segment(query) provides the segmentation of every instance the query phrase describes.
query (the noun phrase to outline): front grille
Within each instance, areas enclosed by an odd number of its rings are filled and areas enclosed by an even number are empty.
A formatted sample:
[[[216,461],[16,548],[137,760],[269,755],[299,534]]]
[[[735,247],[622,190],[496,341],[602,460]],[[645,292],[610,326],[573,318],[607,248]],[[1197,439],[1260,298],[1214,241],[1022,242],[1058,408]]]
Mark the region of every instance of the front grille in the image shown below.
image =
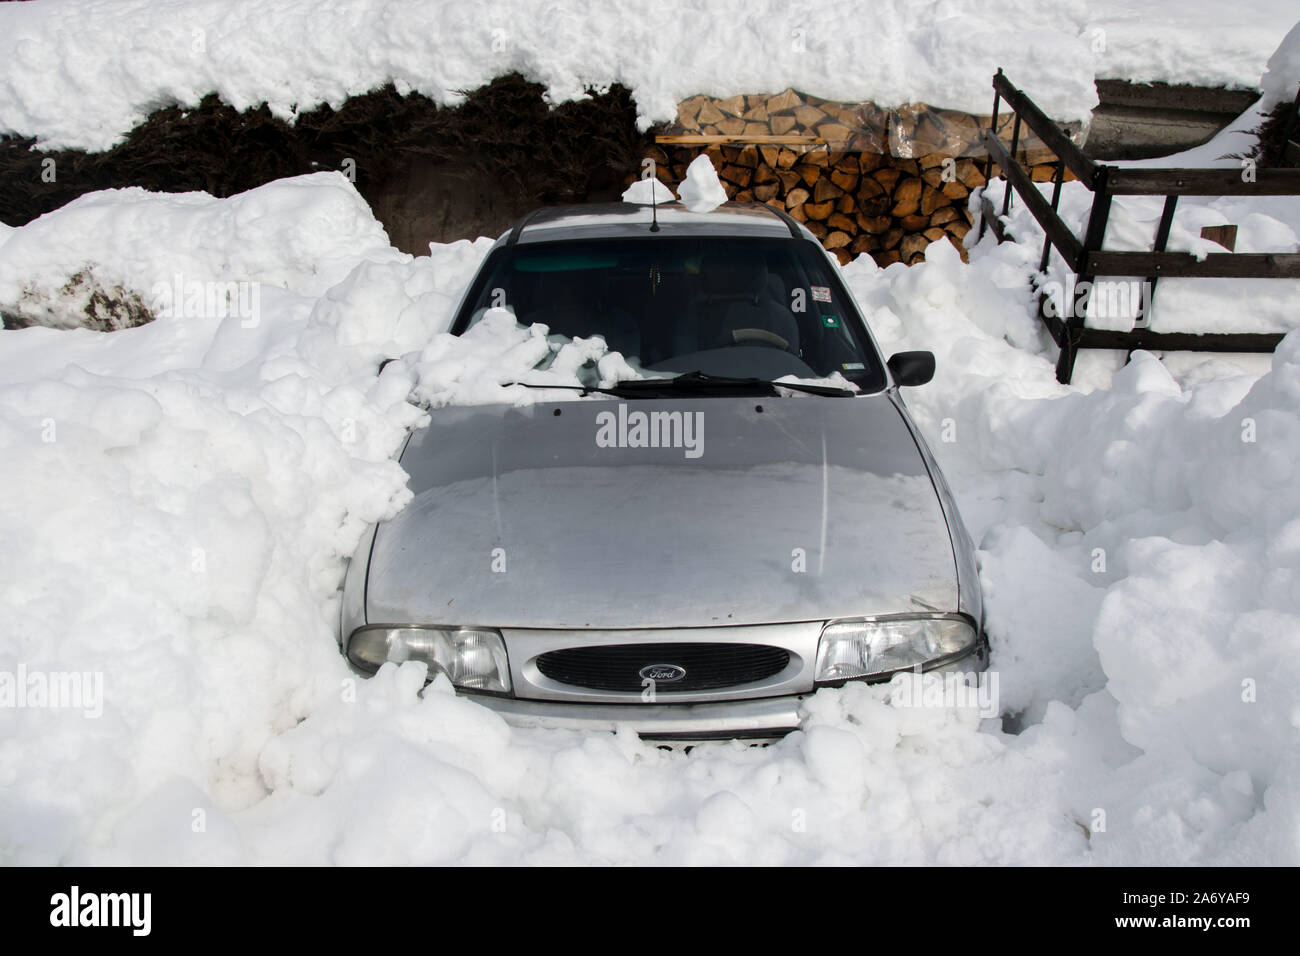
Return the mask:
[[[763,680],[779,673],[787,666],[791,654],[786,649],[763,645],[739,643],[644,643],[566,648],[545,653],[534,659],[538,670],[549,679],[573,686],[612,692],[640,692],[643,687],[642,669],[655,665],[671,665],[686,671],[683,678],[673,681],[655,680],[656,692],[703,691],[736,686]]]

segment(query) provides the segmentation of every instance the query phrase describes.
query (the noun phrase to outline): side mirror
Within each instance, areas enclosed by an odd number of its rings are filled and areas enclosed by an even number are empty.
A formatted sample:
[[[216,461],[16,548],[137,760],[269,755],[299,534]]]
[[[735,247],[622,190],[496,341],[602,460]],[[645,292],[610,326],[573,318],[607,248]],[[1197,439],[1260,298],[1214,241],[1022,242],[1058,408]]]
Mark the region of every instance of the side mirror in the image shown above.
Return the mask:
[[[934,354],[929,351],[905,351],[893,355],[887,360],[887,365],[896,384],[900,386],[921,386],[931,381],[935,373],[936,364]]]

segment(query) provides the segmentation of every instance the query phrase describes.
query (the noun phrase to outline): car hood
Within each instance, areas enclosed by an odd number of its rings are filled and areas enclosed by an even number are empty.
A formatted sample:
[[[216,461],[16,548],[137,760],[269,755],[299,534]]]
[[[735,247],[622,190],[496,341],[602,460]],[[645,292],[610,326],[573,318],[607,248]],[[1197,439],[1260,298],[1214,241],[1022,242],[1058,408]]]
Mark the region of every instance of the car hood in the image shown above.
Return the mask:
[[[551,628],[637,628],[762,624],[958,608],[958,583],[948,527],[929,473],[899,408],[885,395],[856,398],[701,398],[674,400],[589,400],[527,406],[452,407],[436,410],[428,427],[413,435],[401,459],[415,497],[404,511],[377,529],[365,593],[368,622]],[[692,430],[665,431],[663,444],[683,447],[636,447],[638,415],[677,412]]]

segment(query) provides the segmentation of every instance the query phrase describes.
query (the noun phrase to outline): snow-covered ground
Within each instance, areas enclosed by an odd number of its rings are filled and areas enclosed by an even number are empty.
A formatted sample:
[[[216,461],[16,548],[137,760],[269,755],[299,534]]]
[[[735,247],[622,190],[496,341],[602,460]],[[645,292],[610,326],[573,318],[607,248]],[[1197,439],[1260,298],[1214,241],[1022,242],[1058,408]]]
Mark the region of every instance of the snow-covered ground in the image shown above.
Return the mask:
[[[108,149],[154,110],[170,104],[195,105],[210,91],[239,110],[265,102],[281,118],[394,82],[400,91],[417,90],[445,104],[513,69],[544,85],[554,102],[581,97],[586,89],[619,82],[632,89],[643,124],[672,120],[679,100],[700,93],[722,96],[796,88],[827,98],[895,106],[914,101],[981,114],[991,107],[990,77],[1000,65],[1050,114],[1061,120],[1084,120],[1096,102],[1095,77],[1253,88],[1279,38],[1296,20],[1295,0],[1253,0],[1248,13],[1229,13],[1214,0],[928,0],[878,0],[849,17],[843,0],[812,0],[794,5],[778,0],[662,0],[649,6],[632,0],[114,0],[39,0],[0,5],[0,131],[36,137],[45,148]]]
[[[456,299],[490,242],[439,245],[417,259],[394,251],[362,199],[340,173],[279,181],[230,199],[121,190],[90,194],[19,229],[0,226],[0,310],[37,326],[0,333],[0,863],[443,863],[1300,863],[1300,330],[1267,357],[1084,355],[1075,386],[1059,386],[1028,283],[1039,249],[1026,223],[1022,242],[973,247],[968,263],[941,241],[920,265],[879,268],[862,256],[843,271],[886,349],[929,348],[938,354],[938,378],[906,396],[956,492],[979,553],[1003,722],[959,707],[916,706],[912,675],[891,688],[850,686],[808,698],[804,729],[765,749],[725,742],[666,752],[624,735],[515,730],[440,680],[422,692],[424,668],[410,663],[355,682],[335,647],[343,565],[369,522],[397,513],[410,496],[393,454],[426,414],[407,402],[534,401],[538,393],[505,387],[544,345],[539,332],[501,327],[458,339],[445,334]],[[1296,243],[1296,211],[1265,198],[1240,209],[1188,204],[1177,242],[1210,214],[1240,220],[1249,243]],[[160,314],[155,322],[108,333],[79,328],[86,310],[130,298]],[[600,350],[586,343],[552,366],[557,377]],[[1132,206],[1115,239],[1136,234],[1145,214]]]
[[[345,177],[322,172],[222,200],[127,190],[89,195],[25,227],[0,231],[0,308],[22,297],[64,317],[84,304],[60,285],[76,271],[152,300],[235,282],[225,317],[197,294],[149,325],[110,333],[38,327],[0,333],[0,672],[102,674],[102,694],[76,708],[0,706],[0,862],[447,862],[1300,863],[1300,481],[1300,338],[1289,336],[1266,371],[1212,359],[1096,364],[1083,387],[1058,386],[1024,279],[1033,244],[975,247],[969,265],[941,242],[921,265],[880,269],[864,256],[844,270],[889,351],[920,346],[938,352],[939,378],[907,397],[954,487],[979,548],[1001,703],[1022,733],[968,710],[900,706],[903,691],[857,686],[817,693],[807,704],[807,729],[765,749],[730,742],[668,753],[626,736],[516,730],[439,682],[420,695],[423,669],[411,664],[353,683],[334,642],[343,563],[367,522],[396,512],[409,496],[392,454],[424,414],[404,401],[414,386],[433,401],[533,398],[480,381],[485,346],[443,334],[457,295],[489,244],[457,242],[415,259],[395,252]],[[418,354],[375,375],[383,357]]]

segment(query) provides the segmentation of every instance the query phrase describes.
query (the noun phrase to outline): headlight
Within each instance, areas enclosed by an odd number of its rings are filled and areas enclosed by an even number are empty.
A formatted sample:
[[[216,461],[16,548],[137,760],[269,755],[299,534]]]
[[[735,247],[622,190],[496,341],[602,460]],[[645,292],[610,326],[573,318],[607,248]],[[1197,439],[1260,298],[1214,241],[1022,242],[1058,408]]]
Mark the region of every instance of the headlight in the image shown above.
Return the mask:
[[[481,691],[510,692],[511,686],[507,655],[500,632],[491,629],[456,627],[377,627],[362,627],[353,633],[347,646],[347,657],[359,668],[373,672],[386,662],[423,661],[428,663],[430,678],[438,671],[445,673],[456,687]]]
[[[970,650],[978,639],[977,631],[966,618],[955,616],[934,616],[839,622],[830,623],[822,630],[817,657],[816,678],[817,682],[834,682],[857,678],[880,676],[926,664]]]

